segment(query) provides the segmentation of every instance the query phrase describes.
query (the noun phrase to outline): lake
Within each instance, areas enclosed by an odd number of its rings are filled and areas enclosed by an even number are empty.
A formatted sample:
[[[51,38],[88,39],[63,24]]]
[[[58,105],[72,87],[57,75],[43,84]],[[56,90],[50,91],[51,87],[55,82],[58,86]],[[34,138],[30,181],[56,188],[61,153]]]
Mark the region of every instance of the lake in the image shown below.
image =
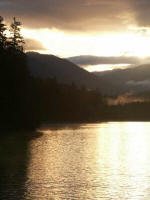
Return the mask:
[[[110,122],[108,123],[84,124],[48,125],[43,127],[36,133],[23,133],[4,136],[0,138],[0,199],[3,200],[112,200],[150,200],[150,122]]]

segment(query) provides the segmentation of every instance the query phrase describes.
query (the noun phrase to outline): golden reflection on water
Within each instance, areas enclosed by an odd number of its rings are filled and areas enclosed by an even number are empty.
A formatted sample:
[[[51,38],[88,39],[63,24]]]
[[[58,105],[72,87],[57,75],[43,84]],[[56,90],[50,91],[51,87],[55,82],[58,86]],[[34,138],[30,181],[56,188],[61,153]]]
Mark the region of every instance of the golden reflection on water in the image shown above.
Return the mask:
[[[65,126],[63,127],[57,126],[50,127],[43,131],[43,136],[30,143],[30,163],[28,169],[28,174],[27,189],[28,187],[27,199],[31,199],[35,200],[40,199],[62,199],[67,200],[78,199],[84,200],[88,199],[95,200],[103,199],[128,200],[150,200],[150,123],[146,122],[123,122],[119,123],[86,124],[74,126],[74,125]]]

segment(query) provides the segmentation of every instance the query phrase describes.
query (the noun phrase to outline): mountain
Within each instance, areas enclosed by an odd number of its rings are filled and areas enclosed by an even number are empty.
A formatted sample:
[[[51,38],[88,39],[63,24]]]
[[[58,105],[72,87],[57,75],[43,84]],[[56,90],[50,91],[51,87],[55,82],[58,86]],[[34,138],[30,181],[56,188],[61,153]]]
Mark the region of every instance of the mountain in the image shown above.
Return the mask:
[[[90,73],[76,65],[69,61],[52,55],[46,55],[32,52],[28,52],[30,53],[27,53],[27,59],[30,72],[33,76],[43,78],[56,78],[57,80],[58,81],[62,83],[66,83],[70,84],[74,82],[76,85],[81,86],[85,86],[89,89],[99,89],[103,94],[112,93],[113,91],[112,85],[110,85],[105,81],[101,78]]]
[[[101,78],[105,81],[113,84],[116,86],[115,91],[116,89],[116,93],[121,94],[129,92],[135,94],[143,92],[150,91],[150,64],[144,64],[146,65],[142,65],[130,68],[124,69],[118,69],[110,71],[100,72],[93,72],[93,74]]]

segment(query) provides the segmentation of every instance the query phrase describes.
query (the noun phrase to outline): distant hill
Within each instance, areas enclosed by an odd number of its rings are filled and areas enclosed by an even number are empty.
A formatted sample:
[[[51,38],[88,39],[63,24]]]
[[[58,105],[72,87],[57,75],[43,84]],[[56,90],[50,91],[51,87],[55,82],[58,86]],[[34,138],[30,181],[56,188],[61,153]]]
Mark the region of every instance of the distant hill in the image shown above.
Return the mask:
[[[74,83],[79,86],[85,86],[89,89],[98,89],[104,94],[113,93],[113,86],[108,84],[108,82],[103,80],[103,78],[101,78],[90,73],[76,65],[69,61],[65,59],[59,58],[55,56],[51,55],[45,55],[37,53],[29,52],[28,54],[27,52],[28,63],[29,69],[31,74],[36,77],[47,78],[53,78],[55,77],[59,82],[66,83]]]
[[[128,92],[133,92],[131,93],[135,94],[143,92],[150,91],[150,64],[144,64],[146,65],[142,65],[131,68],[125,69],[118,69],[110,71],[100,72],[93,72],[93,74],[98,76],[107,82],[114,84],[117,87],[115,88],[117,93],[120,94]]]

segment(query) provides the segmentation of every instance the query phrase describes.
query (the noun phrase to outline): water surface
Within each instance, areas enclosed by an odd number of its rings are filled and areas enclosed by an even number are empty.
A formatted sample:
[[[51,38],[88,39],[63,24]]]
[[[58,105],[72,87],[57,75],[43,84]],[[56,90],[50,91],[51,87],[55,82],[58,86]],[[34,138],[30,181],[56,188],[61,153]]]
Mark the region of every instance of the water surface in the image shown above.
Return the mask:
[[[26,134],[22,137],[17,135],[5,137],[2,137],[0,143],[1,158],[0,165],[0,199],[28,200],[102,200],[146,200],[150,200],[150,122],[116,122],[113,123],[64,125],[52,125],[43,127],[40,131],[43,134],[37,133]]]

